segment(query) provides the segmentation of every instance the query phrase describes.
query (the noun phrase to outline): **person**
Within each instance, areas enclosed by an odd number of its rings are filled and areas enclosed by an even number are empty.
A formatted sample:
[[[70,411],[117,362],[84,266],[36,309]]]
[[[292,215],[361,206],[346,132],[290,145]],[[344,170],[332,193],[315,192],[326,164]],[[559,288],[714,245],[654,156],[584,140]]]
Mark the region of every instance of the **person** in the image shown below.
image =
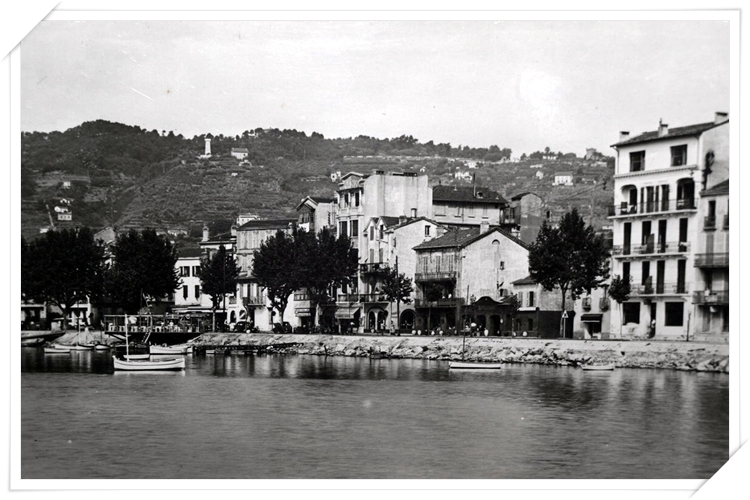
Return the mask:
[[[652,318],[650,325],[650,336],[653,337],[655,336],[656,324],[655,318]]]

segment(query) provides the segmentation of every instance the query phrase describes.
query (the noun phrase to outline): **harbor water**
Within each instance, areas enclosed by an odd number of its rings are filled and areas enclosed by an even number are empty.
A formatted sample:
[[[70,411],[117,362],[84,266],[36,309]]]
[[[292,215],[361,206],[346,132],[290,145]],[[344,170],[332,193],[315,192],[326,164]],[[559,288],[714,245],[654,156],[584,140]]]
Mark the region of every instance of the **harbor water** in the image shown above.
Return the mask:
[[[500,370],[450,370],[445,361],[312,356],[188,355],[185,372],[113,372],[111,352],[91,352],[45,355],[41,348],[22,348],[21,471],[22,479],[122,479],[331,479],[342,478],[365,479],[707,479],[728,460],[729,377],[725,374],[620,368],[610,372],[587,372],[571,367],[507,364]]]

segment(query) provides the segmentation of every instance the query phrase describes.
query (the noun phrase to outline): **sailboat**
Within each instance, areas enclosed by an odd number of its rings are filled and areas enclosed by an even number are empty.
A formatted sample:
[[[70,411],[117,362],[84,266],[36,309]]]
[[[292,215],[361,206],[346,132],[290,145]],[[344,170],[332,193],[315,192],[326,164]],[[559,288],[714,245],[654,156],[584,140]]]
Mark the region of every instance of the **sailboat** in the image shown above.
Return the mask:
[[[171,358],[155,360],[133,360],[129,353],[128,326],[129,318],[125,315],[125,326],[126,350],[125,359],[119,359],[113,355],[114,366],[114,370],[131,371],[178,370],[184,370],[185,366],[185,358]]]
[[[449,369],[502,369],[502,363],[496,363],[476,361],[464,361],[466,333],[466,330],[464,330],[461,361],[449,361]],[[468,288],[467,290],[467,297],[468,295]]]

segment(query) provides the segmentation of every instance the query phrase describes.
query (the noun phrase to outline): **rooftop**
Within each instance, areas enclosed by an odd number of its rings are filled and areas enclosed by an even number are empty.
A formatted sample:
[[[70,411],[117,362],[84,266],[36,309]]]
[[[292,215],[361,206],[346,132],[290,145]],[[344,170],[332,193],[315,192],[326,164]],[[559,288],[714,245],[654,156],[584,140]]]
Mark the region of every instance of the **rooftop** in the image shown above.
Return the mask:
[[[500,194],[484,187],[439,185],[433,187],[433,202],[469,202],[473,203],[506,204],[507,202]]]
[[[612,147],[616,147],[654,141],[666,139],[671,139],[688,136],[696,136],[710,129],[728,122],[728,120],[723,122],[717,123],[715,121],[675,128],[668,129],[666,134],[660,136],[658,130],[641,133],[641,134],[623,141],[613,144]]]
[[[238,231],[242,231],[260,229],[276,229],[274,228],[284,229],[297,222],[297,219],[277,219],[275,220],[252,220],[247,222],[238,228],[237,229]]]
[[[706,196],[729,195],[729,179],[721,182],[717,184],[712,187],[701,192],[701,196]]]
[[[493,233],[499,233],[526,249],[528,249],[529,245],[497,226],[493,226],[487,231],[482,234],[481,228],[476,226],[469,228],[459,228],[447,231],[444,235],[422,243],[414,247],[414,251],[443,248],[463,248]]]

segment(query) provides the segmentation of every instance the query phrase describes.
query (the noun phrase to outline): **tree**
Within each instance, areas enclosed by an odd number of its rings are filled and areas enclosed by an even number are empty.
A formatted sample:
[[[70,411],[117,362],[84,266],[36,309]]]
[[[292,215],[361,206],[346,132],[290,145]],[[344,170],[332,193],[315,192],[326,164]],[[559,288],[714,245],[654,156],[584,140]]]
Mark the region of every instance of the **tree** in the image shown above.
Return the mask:
[[[202,259],[198,274],[200,278],[202,292],[211,296],[212,303],[213,323],[213,328],[215,331],[215,315],[221,300],[225,298],[226,294],[233,293],[236,289],[236,285],[240,270],[232,254],[226,251],[225,247],[221,246],[217,252]]]
[[[536,240],[529,249],[529,275],[547,291],[559,288],[562,296],[561,310],[565,310],[566,295],[569,290],[574,301],[586,290],[597,287],[609,277],[609,253],[605,241],[601,235],[596,235],[592,227],[585,224],[576,208],[563,216],[558,227],[550,226],[545,219]]]
[[[40,238],[28,243],[22,238],[22,293],[28,298],[41,302],[48,302],[59,307],[63,314],[62,329],[67,330],[67,317],[73,305],[88,299],[95,301],[101,296],[104,270],[104,251],[102,245],[95,241],[91,229],[85,228],[65,229],[58,231],[49,231]]]
[[[622,303],[630,298],[631,288],[630,279],[626,280],[617,275],[611,280],[608,292],[609,297],[617,302],[620,315],[620,337],[622,337]]]
[[[311,308],[317,311],[318,306],[334,302],[335,298],[330,296],[330,290],[350,283],[357,270],[358,262],[357,251],[352,247],[349,239],[342,236],[337,238],[332,229],[324,228],[316,234],[298,230],[294,232],[295,249],[297,256],[294,262],[299,266],[300,284],[302,288],[306,288],[310,297]]]
[[[411,279],[406,277],[403,273],[398,273],[397,267],[387,269],[385,275],[382,280],[381,290],[391,304],[395,301],[397,308],[397,324],[400,324],[400,303],[409,304],[411,301],[411,295],[414,290]]]
[[[515,318],[520,308],[520,302],[516,294],[512,294],[503,302],[509,306],[508,316],[509,315],[511,319],[511,331],[515,331],[515,326],[514,324]]]
[[[106,287],[109,296],[116,301],[121,303],[126,310],[133,313],[150,300],[158,302],[172,293],[178,288],[180,281],[175,265],[178,257],[176,249],[165,236],[156,234],[155,230],[147,229],[139,232],[132,228],[128,233],[118,235],[112,250],[112,254],[114,262],[107,274]]]
[[[280,230],[276,234],[262,243],[258,250],[254,251],[253,274],[261,287],[266,289],[268,298],[272,305],[280,314],[280,322],[283,322],[283,317],[290,295],[301,288],[302,282],[296,261],[298,254],[295,250],[295,243],[293,237]]]

